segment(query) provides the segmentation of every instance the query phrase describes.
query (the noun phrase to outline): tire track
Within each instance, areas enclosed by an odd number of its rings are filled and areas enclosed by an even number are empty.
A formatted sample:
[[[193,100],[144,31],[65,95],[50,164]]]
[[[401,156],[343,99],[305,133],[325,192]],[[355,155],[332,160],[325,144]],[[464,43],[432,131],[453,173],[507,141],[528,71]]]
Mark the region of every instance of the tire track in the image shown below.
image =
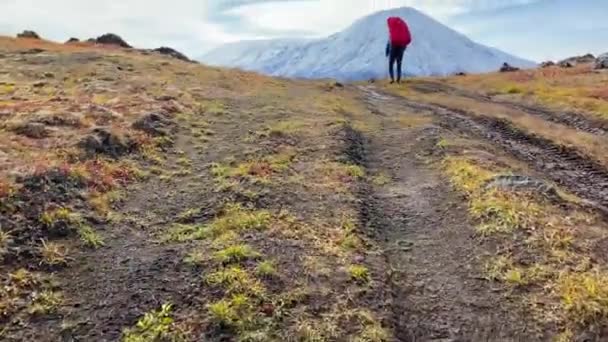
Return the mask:
[[[397,97],[380,92],[372,87],[359,87],[365,94],[367,99],[377,105],[390,101],[416,111],[428,111],[441,118],[441,125],[449,129],[455,129],[473,136],[487,140],[509,152],[517,158],[526,162],[539,172],[543,173],[550,179],[585,200],[587,205],[591,206],[601,211],[608,216],[608,172],[605,167],[585,156],[573,148],[559,145],[547,139],[520,130],[507,121],[488,117],[477,116],[471,113],[461,110],[438,105],[417,102],[403,97]]]
[[[391,327],[396,341],[412,342],[421,341],[501,341],[514,336],[527,336],[518,340],[536,341],[533,324],[523,323],[522,312],[489,288],[486,281],[478,278],[475,270],[481,267],[475,257],[486,252],[470,235],[471,229],[461,197],[454,193],[435,171],[428,169],[416,161],[416,154],[433,148],[439,129],[404,129],[391,118],[395,111],[384,111],[384,107],[377,106],[381,129],[376,132],[363,133],[346,124],[339,134],[344,146],[343,154],[347,162],[362,166],[368,174],[390,174],[391,182],[385,185],[375,184],[368,179],[358,182],[356,191],[360,230],[376,246],[387,270],[381,279],[385,289],[381,292],[387,325]],[[495,303],[500,303],[500,309],[496,309]]]
[[[471,92],[451,86],[432,82],[422,82],[411,85],[413,89],[422,93],[451,93],[455,95],[486,103],[501,105],[513,109],[525,112],[527,114],[539,117],[547,121],[567,126],[578,130],[597,135],[608,135],[608,122],[589,118],[575,112],[557,112],[549,110],[545,108],[503,100],[496,100],[489,96]]]

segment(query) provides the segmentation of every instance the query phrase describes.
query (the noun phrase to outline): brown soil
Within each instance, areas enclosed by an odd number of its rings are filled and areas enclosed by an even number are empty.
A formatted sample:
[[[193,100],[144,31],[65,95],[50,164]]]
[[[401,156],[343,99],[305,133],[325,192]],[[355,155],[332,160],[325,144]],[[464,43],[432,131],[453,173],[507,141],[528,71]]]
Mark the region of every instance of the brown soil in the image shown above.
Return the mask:
[[[18,314],[0,316],[0,339],[8,341],[119,341],[146,315],[171,302],[171,321],[163,332],[140,341],[548,341],[566,330],[562,321],[541,320],[524,299],[528,293],[543,293],[536,284],[507,285],[485,275],[486,260],[505,251],[527,254],[529,232],[512,233],[513,243],[476,235],[477,220],[471,217],[469,199],[452,185],[440,167],[448,152],[440,146],[445,137],[467,143],[456,147],[456,155],[475,155],[551,183],[583,199],[576,203],[561,204],[565,210],[584,212],[587,224],[575,234],[586,243],[576,244],[578,253],[588,253],[590,264],[605,261],[605,218],[597,213],[608,214],[608,170],[570,146],[564,146],[516,127],[510,122],[448,106],[428,103],[414,97],[391,95],[379,85],[358,86],[281,80],[233,71],[219,70],[147,55],[132,50],[86,51],[86,46],[61,47],[38,41],[33,47],[45,49],[23,57],[38,69],[58,64],[67,69],[78,63],[88,66],[84,75],[108,76],[142,108],[124,120],[117,113],[131,106],[118,96],[78,98],[81,108],[98,109],[91,102],[105,102],[116,132],[135,138],[160,139],[166,143],[151,152],[136,146],[114,156],[110,164],[128,158],[150,177],[121,188],[125,198],[112,205],[108,220],[93,213],[85,185],[62,173],[17,178],[18,191],[0,199],[0,223],[11,235],[6,252],[0,244],[3,289],[0,305],[12,304],[13,274],[20,267],[52,276],[64,300],[49,314],[27,314],[39,289],[33,286],[19,293]],[[606,125],[575,113],[556,113],[541,107],[508,102],[436,82],[419,81],[411,85],[419,92],[433,92],[497,104],[599,136],[606,134]],[[82,247],[71,229],[55,237],[39,221],[49,202],[75,211],[104,239],[105,245],[97,249]],[[48,102],[21,101],[13,95],[21,92],[33,97],[24,73],[4,86],[7,116],[18,122],[14,108],[29,108],[32,119]],[[46,268],[40,261],[40,240],[58,241],[70,246],[68,263]],[[230,208],[267,215],[258,230],[230,221],[228,227],[212,226],[226,217],[236,222],[242,217],[229,217]],[[575,325],[572,336],[602,341],[604,325],[600,319],[592,325]],[[238,268],[248,284],[214,284],[208,276]],[[72,146],[90,132],[86,130],[73,131],[69,143],[56,136],[55,145],[38,145],[53,151]],[[244,246],[256,252],[237,260],[217,258],[226,247]],[[202,234],[178,240],[166,239],[179,223]],[[9,125],[1,125],[0,138],[14,141]],[[543,304],[559,306],[559,296],[551,294]],[[556,221],[576,220],[560,211]],[[156,112],[171,113],[167,122],[156,117]],[[34,154],[40,152],[30,140],[23,141]],[[259,271],[262,261],[273,267],[264,274]],[[14,51],[7,48],[11,63],[19,63]],[[227,230],[214,237],[209,227]],[[93,150],[87,162],[104,154]],[[217,310],[226,302],[234,312]],[[193,254],[201,257],[193,263],[185,262]],[[236,310],[235,298],[247,302]],[[9,174],[13,167],[7,164],[0,169]],[[543,259],[538,255],[525,255],[531,260]],[[155,72],[163,72],[163,78],[154,79]],[[59,76],[52,84],[61,89]]]
[[[437,124],[431,123],[404,130],[394,119],[402,115],[401,104],[387,95],[381,95],[367,87],[363,92],[364,100],[379,116],[381,128],[367,137],[365,163],[373,174],[390,174],[391,182],[385,185],[371,185],[364,191],[368,233],[382,245],[391,270],[392,310],[397,340],[403,341],[464,341],[535,340],[534,324],[525,324],[525,313],[479,276],[480,257],[488,252],[474,235],[462,197],[451,190],[434,167],[429,167],[429,161],[437,158],[435,145],[445,131]]]

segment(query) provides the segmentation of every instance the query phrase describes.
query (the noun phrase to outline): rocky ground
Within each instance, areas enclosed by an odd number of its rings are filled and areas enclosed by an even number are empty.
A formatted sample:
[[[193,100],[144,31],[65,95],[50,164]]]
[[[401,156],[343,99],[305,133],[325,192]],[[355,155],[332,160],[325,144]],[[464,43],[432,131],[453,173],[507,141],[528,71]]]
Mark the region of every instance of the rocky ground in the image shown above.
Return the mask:
[[[608,74],[594,71],[591,64],[495,74],[409,80],[402,85],[291,81],[237,71],[208,68],[189,61],[179,54],[87,43],[56,44],[32,38],[0,38],[0,281],[0,338],[9,341],[600,341],[606,338],[608,317],[607,222],[608,208],[608,96]]]

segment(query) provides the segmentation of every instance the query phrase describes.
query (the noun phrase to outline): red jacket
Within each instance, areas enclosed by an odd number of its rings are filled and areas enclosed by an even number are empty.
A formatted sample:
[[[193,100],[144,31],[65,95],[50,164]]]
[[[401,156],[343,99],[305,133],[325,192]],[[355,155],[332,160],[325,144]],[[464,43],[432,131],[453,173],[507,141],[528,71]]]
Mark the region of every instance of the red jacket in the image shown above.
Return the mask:
[[[411,43],[412,39],[410,31],[408,26],[406,22],[402,19],[398,17],[388,17],[387,21],[390,37],[390,42],[392,46],[407,47]]]

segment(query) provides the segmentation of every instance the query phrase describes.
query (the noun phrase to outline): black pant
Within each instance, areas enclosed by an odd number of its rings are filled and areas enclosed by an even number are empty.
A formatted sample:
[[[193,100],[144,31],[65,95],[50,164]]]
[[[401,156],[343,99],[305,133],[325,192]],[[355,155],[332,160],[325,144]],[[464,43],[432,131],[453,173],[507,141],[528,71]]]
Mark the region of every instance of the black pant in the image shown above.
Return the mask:
[[[389,69],[390,77],[394,82],[394,63],[397,62],[397,81],[400,82],[402,74],[402,63],[403,57],[406,47],[402,46],[390,46],[389,65]]]

